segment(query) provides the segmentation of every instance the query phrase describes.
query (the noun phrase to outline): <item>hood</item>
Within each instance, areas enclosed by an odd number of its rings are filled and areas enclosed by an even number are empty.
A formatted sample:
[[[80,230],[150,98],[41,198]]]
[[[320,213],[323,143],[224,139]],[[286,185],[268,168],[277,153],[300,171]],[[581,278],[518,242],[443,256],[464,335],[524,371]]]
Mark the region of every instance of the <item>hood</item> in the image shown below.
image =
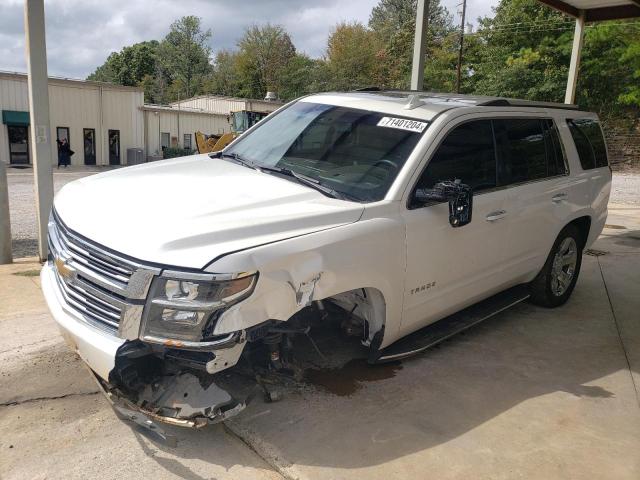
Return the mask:
[[[125,168],[84,178],[67,184],[55,197],[54,204],[58,215],[68,228],[101,245],[143,261],[188,268],[202,268],[218,256],[252,247],[355,222],[360,218],[364,208],[361,204],[329,198],[311,188],[221,159],[198,155]]]

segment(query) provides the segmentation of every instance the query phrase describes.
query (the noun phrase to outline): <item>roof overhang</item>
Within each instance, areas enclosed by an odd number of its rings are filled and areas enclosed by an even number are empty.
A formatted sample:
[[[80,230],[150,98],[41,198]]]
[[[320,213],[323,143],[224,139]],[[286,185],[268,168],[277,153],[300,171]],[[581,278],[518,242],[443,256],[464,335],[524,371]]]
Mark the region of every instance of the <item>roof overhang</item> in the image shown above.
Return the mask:
[[[584,12],[585,22],[591,22],[636,18],[640,17],[640,0],[538,0],[538,1],[564,13],[574,17],[579,17],[582,11]]]

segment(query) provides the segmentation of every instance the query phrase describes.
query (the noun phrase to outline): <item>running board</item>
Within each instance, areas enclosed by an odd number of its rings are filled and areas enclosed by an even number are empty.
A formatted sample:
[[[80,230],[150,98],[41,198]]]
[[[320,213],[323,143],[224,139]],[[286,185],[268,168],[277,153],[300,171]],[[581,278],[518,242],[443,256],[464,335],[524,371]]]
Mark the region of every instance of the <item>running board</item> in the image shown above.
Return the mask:
[[[518,285],[431,324],[417,331],[412,333],[381,350],[373,352],[368,361],[372,364],[389,362],[398,360],[418,354],[458,333],[463,331],[527,299],[530,295],[528,289],[525,285]]]

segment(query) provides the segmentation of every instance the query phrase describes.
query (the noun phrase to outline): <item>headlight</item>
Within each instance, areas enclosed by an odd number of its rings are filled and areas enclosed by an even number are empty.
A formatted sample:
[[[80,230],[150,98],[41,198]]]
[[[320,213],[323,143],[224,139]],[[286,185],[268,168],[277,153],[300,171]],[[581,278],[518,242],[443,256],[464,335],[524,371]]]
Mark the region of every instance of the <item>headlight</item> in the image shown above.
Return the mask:
[[[217,319],[225,309],[249,296],[255,287],[257,276],[256,272],[238,274],[221,279],[216,275],[189,274],[182,272],[165,272],[152,283],[144,315],[142,334],[143,340],[170,345],[181,345],[185,343],[206,342],[211,335]]]

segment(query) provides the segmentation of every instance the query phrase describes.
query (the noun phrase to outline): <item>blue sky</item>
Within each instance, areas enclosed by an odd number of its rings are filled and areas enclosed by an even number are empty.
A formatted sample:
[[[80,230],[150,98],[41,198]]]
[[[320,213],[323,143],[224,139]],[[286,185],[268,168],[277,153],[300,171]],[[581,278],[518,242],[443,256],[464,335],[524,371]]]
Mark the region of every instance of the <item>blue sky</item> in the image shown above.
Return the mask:
[[[48,61],[49,74],[73,78],[84,78],[106,59],[109,54],[135,42],[163,38],[173,20],[185,15],[196,15],[201,17],[206,28],[211,28],[213,34],[211,45],[213,49],[233,48],[247,26],[256,23],[268,22],[283,25],[289,32],[298,50],[318,58],[324,53],[327,37],[332,27],[338,22],[356,20],[366,23],[372,8],[379,0],[245,0],[241,1],[217,0],[49,0],[45,0]],[[25,72],[23,12],[24,0],[0,0],[0,70]],[[468,19],[473,24],[478,16],[489,15],[497,0],[468,0]],[[455,15],[461,0],[440,0]]]

